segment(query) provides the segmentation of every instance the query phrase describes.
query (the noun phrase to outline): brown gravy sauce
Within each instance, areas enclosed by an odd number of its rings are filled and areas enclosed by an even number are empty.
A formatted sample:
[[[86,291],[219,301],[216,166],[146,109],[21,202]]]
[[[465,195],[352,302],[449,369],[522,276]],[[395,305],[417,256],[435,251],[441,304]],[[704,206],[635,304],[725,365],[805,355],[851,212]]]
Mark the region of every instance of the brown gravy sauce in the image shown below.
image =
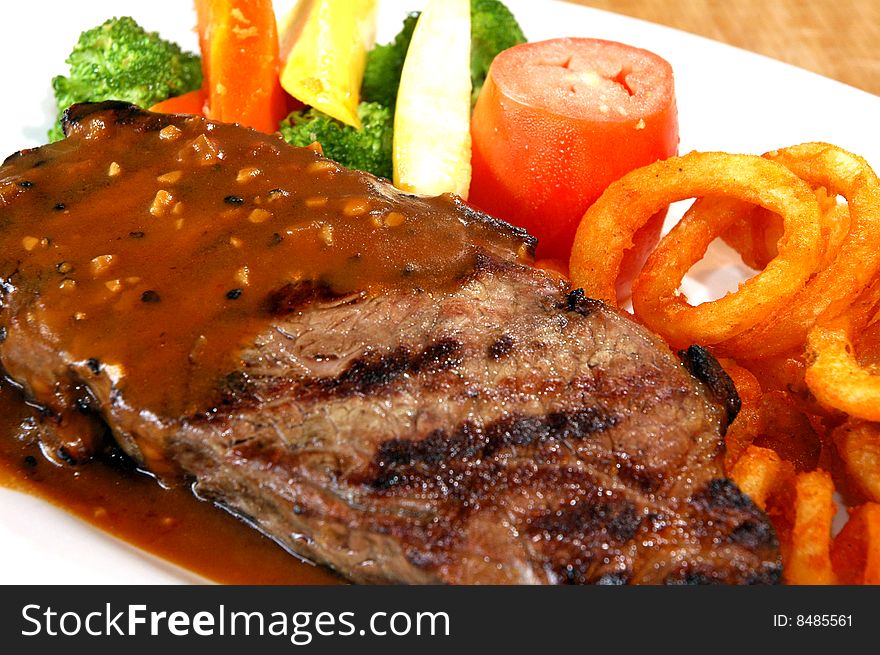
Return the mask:
[[[10,343],[30,330],[54,340],[70,361],[100,365],[130,406],[151,411],[158,417],[178,417],[208,410],[216,400],[218,377],[236,369],[238,349],[266,327],[273,293],[288,285],[309,285],[335,297],[393,289],[441,290],[472,270],[475,247],[505,238],[452,207],[451,197],[428,198],[394,195],[369,176],[348,172],[310,149],[289,147],[277,137],[202,119],[119,111],[95,111],[74,124],[66,140],[21,153],[0,168],[0,276],[13,300],[4,317]],[[34,396],[48,406],[65,402],[52,397],[53,376],[43,381],[31,371],[27,381]],[[17,346],[7,342],[3,359],[11,376],[22,379],[13,368]]]
[[[228,584],[338,584],[342,580],[327,569],[301,561],[255,530],[227,513],[194,497],[187,488],[165,489],[149,476],[108,461],[96,460],[74,467],[60,466],[43,457],[34,434],[27,425],[30,414],[18,391],[0,380],[0,485],[39,497],[75,515],[99,529],[212,581]],[[76,553],[71,553],[66,566],[76,566]]]

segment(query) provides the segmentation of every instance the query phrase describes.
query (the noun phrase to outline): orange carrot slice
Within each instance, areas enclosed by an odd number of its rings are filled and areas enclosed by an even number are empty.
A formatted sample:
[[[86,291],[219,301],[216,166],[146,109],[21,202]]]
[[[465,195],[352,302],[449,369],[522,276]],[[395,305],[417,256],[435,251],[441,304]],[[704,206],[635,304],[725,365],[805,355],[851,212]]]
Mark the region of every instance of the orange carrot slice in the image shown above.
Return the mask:
[[[196,5],[208,117],[223,122],[234,122],[266,132],[274,132],[286,112],[286,99],[278,79],[278,41],[275,16],[271,0],[197,0]]]
[[[183,114],[204,115],[205,94],[203,89],[198,89],[187,93],[164,100],[152,106],[150,110],[158,113]]]

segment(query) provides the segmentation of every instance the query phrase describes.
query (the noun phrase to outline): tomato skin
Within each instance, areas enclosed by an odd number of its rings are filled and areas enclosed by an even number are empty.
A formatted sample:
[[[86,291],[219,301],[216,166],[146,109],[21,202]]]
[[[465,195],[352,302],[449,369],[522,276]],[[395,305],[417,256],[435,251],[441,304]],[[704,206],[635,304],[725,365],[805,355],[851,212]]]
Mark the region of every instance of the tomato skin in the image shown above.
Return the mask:
[[[503,52],[494,60],[472,116],[473,175],[469,200],[484,211],[525,228],[539,239],[537,257],[567,260],[580,218],[607,186],[630,170],[676,154],[678,145],[678,125],[671,66],[655,54],[622,44],[594,39],[570,38],[523,44]],[[637,247],[629,252],[630,260],[646,254],[657,243],[663,217],[653,220],[636,239]],[[630,278],[639,267],[625,263]]]

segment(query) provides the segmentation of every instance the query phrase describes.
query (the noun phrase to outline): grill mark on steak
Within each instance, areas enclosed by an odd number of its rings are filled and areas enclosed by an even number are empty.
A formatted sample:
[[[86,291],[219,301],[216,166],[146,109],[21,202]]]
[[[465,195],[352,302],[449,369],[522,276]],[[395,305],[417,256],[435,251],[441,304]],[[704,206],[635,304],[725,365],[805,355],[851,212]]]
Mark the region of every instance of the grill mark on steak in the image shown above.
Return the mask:
[[[374,393],[408,375],[429,374],[449,370],[461,363],[461,344],[454,339],[446,338],[430,344],[419,352],[411,353],[406,347],[399,347],[388,354],[371,354],[357,359],[337,377],[328,379],[303,380],[299,385],[306,394],[318,394],[323,398],[334,396],[344,397],[356,394],[367,394]]]
[[[514,342],[510,336],[506,335],[502,335],[489,346],[488,353],[491,358],[498,360],[509,354],[513,350]]]
[[[412,370],[417,373],[434,373],[451,369],[462,363],[462,345],[457,340],[450,338],[444,338],[426,347],[417,358],[412,362]]]
[[[569,412],[556,412],[543,416],[506,416],[481,428],[468,420],[450,433],[438,429],[418,440],[392,439],[379,444],[370,473],[365,483],[379,489],[385,489],[404,484],[417,484],[421,481],[433,478],[464,463],[483,460],[504,449],[533,446],[551,441],[577,441],[589,438],[617,424],[620,418],[600,408],[585,408]]]
[[[278,281],[256,288],[217,278],[218,303],[232,287],[244,289],[216,318],[247,317],[254,329],[223,342],[205,325],[207,344],[223,344],[230,354],[211,380],[212,394],[194,396],[179,381],[206,369],[190,342],[158,382],[183,391],[182,406],[145,403],[142,390],[117,371],[141,364],[95,348],[77,353],[72,333],[29,318],[58,281],[57,260],[35,268],[28,256],[0,256],[0,276],[5,276],[0,299],[0,362],[46,409],[46,441],[75,416],[85,422],[100,416],[127,454],[165,479],[180,473],[195,481],[197,493],[248,519],[291,550],[362,582],[539,583],[776,583],[780,574],[778,545],[766,516],[723,477],[721,433],[735,413],[734,397],[708,352],[692,348],[680,360],[658,339],[619,313],[520,261],[535,247],[529,235],[470,209],[459,199],[422,199],[403,194],[369,175],[334,169],[325,178],[302,167],[321,159],[253,131],[172,116],[158,116],[113,103],[69,110],[69,140],[9,159],[0,180],[27,172],[33,187],[0,187],[0,242],[14,229],[55,230],[53,203],[63,200],[70,214],[51,236],[57,248],[76,236],[110,189],[106,173],[111,156],[120,158],[118,203],[143,193],[129,173],[152,179],[169,169],[128,155],[145,149],[175,162],[180,145],[158,143],[155,131],[173,125],[189,140],[206,133],[228,155],[219,165],[180,164],[211,201],[186,219],[216,229],[223,212],[243,212],[234,226],[247,225],[255,194],[297,181],[289,196],[273,195],[273,218],[251,234],[279,262],[310,224],[284,231],[298,216],[300,199],[320,195],[339,213],[353,193],[377,207],[407,214],[402,231],[376,233],[389,242],[367,243],[362,216],[348,234],[340,216],[330,239],[346,252],[332,267],[321,268],[334,250],[321,240],[313,244],[321,258],[307,262],[315,271],[278,271]],[[107,216],[106,229],[87,232],[109,244],[159,243],[155,216],[133,225],[131,212],[147,212],[150,199]],[[455,246],[454,266],[435,259],[438,242],[404,262],[396,249],[436,228],[438,222],[468,237]],[[151,311],[165,334],[194,301],[173,314],[174,290],[153,285],[162,301],[134,304],[136,312]],[[200,249],[179,251],[167,265],[198,263],[215,251],[235,256],[223,233]],[[257,161],[262,175],[244,193],[235,173]],[[162,340],[151,337],[138,352],[147,357],[162,355]],[[93,118],[104,124],[103,140],[83,140]],[[376,284],[368,270],[391,276],[392,284]],[[34,205],[35,194],[54,189],[57,196]],[[76,410],[76,399],[88,397],[87,415]],[[222,201],[234,190],[241,204]],[[116,322],[120,336],[132,336]]]
[[[704,491],[692,498],[692,502],[705,509],[720,509],[741,510],[750,508],[752,504],[750,499],[742,493],[737,486],[728,479],[715,479],[710,482]]]
[[[545,539],[577,539],[582,541],[600,535],[620,544],[628,541],[634,537],[641,525],[643,519],[637,513],[635,506],[626,499],[611,502],[596,500],[589,502],[590,496],[573,505],[569,505],[537,517],[529,522],[529,530],[534,534],[542,533]]]
[[[529,522],[527,531],[531,538],[545,544],[564,541],[578,544],[577,548],[562,549],[551,566],[559,582],[566,584],[625,584],[634,575],[630,566],[596,577],[597,562],[601,560],[601,553],[615,550],[622,547],[636,536],[642,526],[644,519],[633,504],[625,499],[603,500],[594,494],[537,517]]]
[[[209,413],[214,421],[221,409],[226,413],[252,407],[264,401],[266,395],[277,396],[292,393],[314,402],[326,401],[331,398],[345,398],[350,396],[377,393],[406,377],[420,374],[429,375],[453,369],[462,362],[462,345],[454,339],[442,338],[415,353],[401,346],[386,354],[369,353],[357,358],[335,378],[305,378],[295,381],[284,379],[275,380],[270,388],[264,388],[260,394],[256,394],[251,378],[240,372],[226,376],[222,386],[220,406]],[[331,357],[322,353],[321,358],[327,359]]]
[[[391,384],[414,369],[414,361],[407,348],[399,347],[390,353],[359,358],[339,376],[331,379],[319,379],[313,384],[325,395],[334,395],[345,396],[368,393],[374,390]],[[307,389],[311,384],[305,381],[304,385]]]
[[[733,482],[727,479],[716,479],[711,481],[706,488],[692,497],[691,502],[702,511],[714,514],[717,520],[729,522],[732,527],[725,533],[729,542],[739,544],[751,549],[779,547],[775,533],[765,521],[761,521],[761,513],[754,512],[751,500],[740,491]]]

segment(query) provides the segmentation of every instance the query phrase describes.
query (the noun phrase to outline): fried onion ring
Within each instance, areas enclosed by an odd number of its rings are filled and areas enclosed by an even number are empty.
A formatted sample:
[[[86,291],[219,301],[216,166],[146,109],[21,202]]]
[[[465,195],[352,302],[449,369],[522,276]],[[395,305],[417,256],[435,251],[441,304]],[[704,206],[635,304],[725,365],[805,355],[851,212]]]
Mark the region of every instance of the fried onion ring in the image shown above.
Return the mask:
[[[777,254],[777,244],[784,231],[782,217],[765,209],[734,199],[725,199],[724,202],[738,203],[741,215],[722,236],[723,240],[740,255],[746,265],[756,270],[762,270]],[[829,263],[837,253],[842,242],[848,232],[849,218],[848,210],[845,204],[838,204],[836,196],[830,196],[823,187],[818,187],[816,193],[823,215],[823,229],[827,229],[829,246],[826,250],[825,261]],[[702,199],[696,201],[689,211],[694,212],[703,210]]]
[[[724,199],[725,202],[735,203],[739,206],[738,217],[722,235],[722,239],[740,255],[746,265],[756,270],[762,270],[777,254],[777,244],[784,231],[782,217],[767,210],[735,199]],[[704,199],[697,200],[689,211],[705,211]]]
[[[694,152],[687,155],[657,162],[631,172],[611,185],[586,213],[578,228],[572,252],[570,267],[573,287],[582,287],[587,295],[616,306],[615,284],[624,253],[632,244],[632,236],[653,214],[675,201],[704,195],[731,195],[788,217],[789,233],[783,239],[783,251],[765,272],[746,283],[740,291],[712,303],[692,307],[682,300],[676,301],[677,286],[692,262],[677,262],[670,273],[677,277],[664,295],[662,305],[673,304],[674,323],[682,314],[693,315],[704,328],[683,331],[675,341],[682,346],[697,342],[714,343],[748,328],[773,309],[780,307],[799,289],[814,271],[820,255],[819,206],[810,188],[784,167],[756,156]],[[693,225],[707,247],[711,239],[701,223]],[[715,235],[728,225],[733,216],[727,216],[716,225]],[[665,252],[673,247],[668,236],[666,242]],[[701,257],[706,247],[694,248]],[[655,252],[649,260],[660,261]]]
[[[833,261],[825,267],[793,298],[772,316],[725,344],[724,352],[729,355],[744,356],[754,359],[772,356],[791,350],[804,341],[808,331],[819,319],[829,319],[842,313],[871,282],[880,269],[880,180],[864,159],[835,146],[822,143],[807,143],[768,153],[765,157],[782,164],[814,187],[825,187],[831,195],[841,195],[847,200],[849,211],[849,228]]]
[[[579,253],[573,253],[572,274],[576,285],[586,283],[587,272],[595,271],[602,262],[616,273],[616,263],[606,244],[618,245],[606,231],[608,224],[624,219],[623,234],[629,233],[632,223],[646,219],[659,205],[693,196],[733,196],[783,216],[785,232],[779,243],[779,252],[761,273],[742,284],[738,290],[717,300],[693,306],[678,292],[681,280],[694,263],[702,258],[711,242],[721,235],[739,216],[739,206],[720,202],[716,210],[686,215],[661,242],[649,258],[633,287],[633,300],[636,316],[650,328],[664,336],[673,347],[684,347],[690,344],[717,345],[762,322],[765,317],[783,308],[815,272],[823,254],[819,205],[811,188],[785,167],[757,156],[714,153],[692,153],[680,158],[666,160],[629,174],[611,186],[588,212],[579,229],[578,242],[590,240],[594,253],[604,253],[602,259],[585,264]],[[604,280],[598,275],[601,286],[584,290],[589,295],[597,291],[609,299]]]

